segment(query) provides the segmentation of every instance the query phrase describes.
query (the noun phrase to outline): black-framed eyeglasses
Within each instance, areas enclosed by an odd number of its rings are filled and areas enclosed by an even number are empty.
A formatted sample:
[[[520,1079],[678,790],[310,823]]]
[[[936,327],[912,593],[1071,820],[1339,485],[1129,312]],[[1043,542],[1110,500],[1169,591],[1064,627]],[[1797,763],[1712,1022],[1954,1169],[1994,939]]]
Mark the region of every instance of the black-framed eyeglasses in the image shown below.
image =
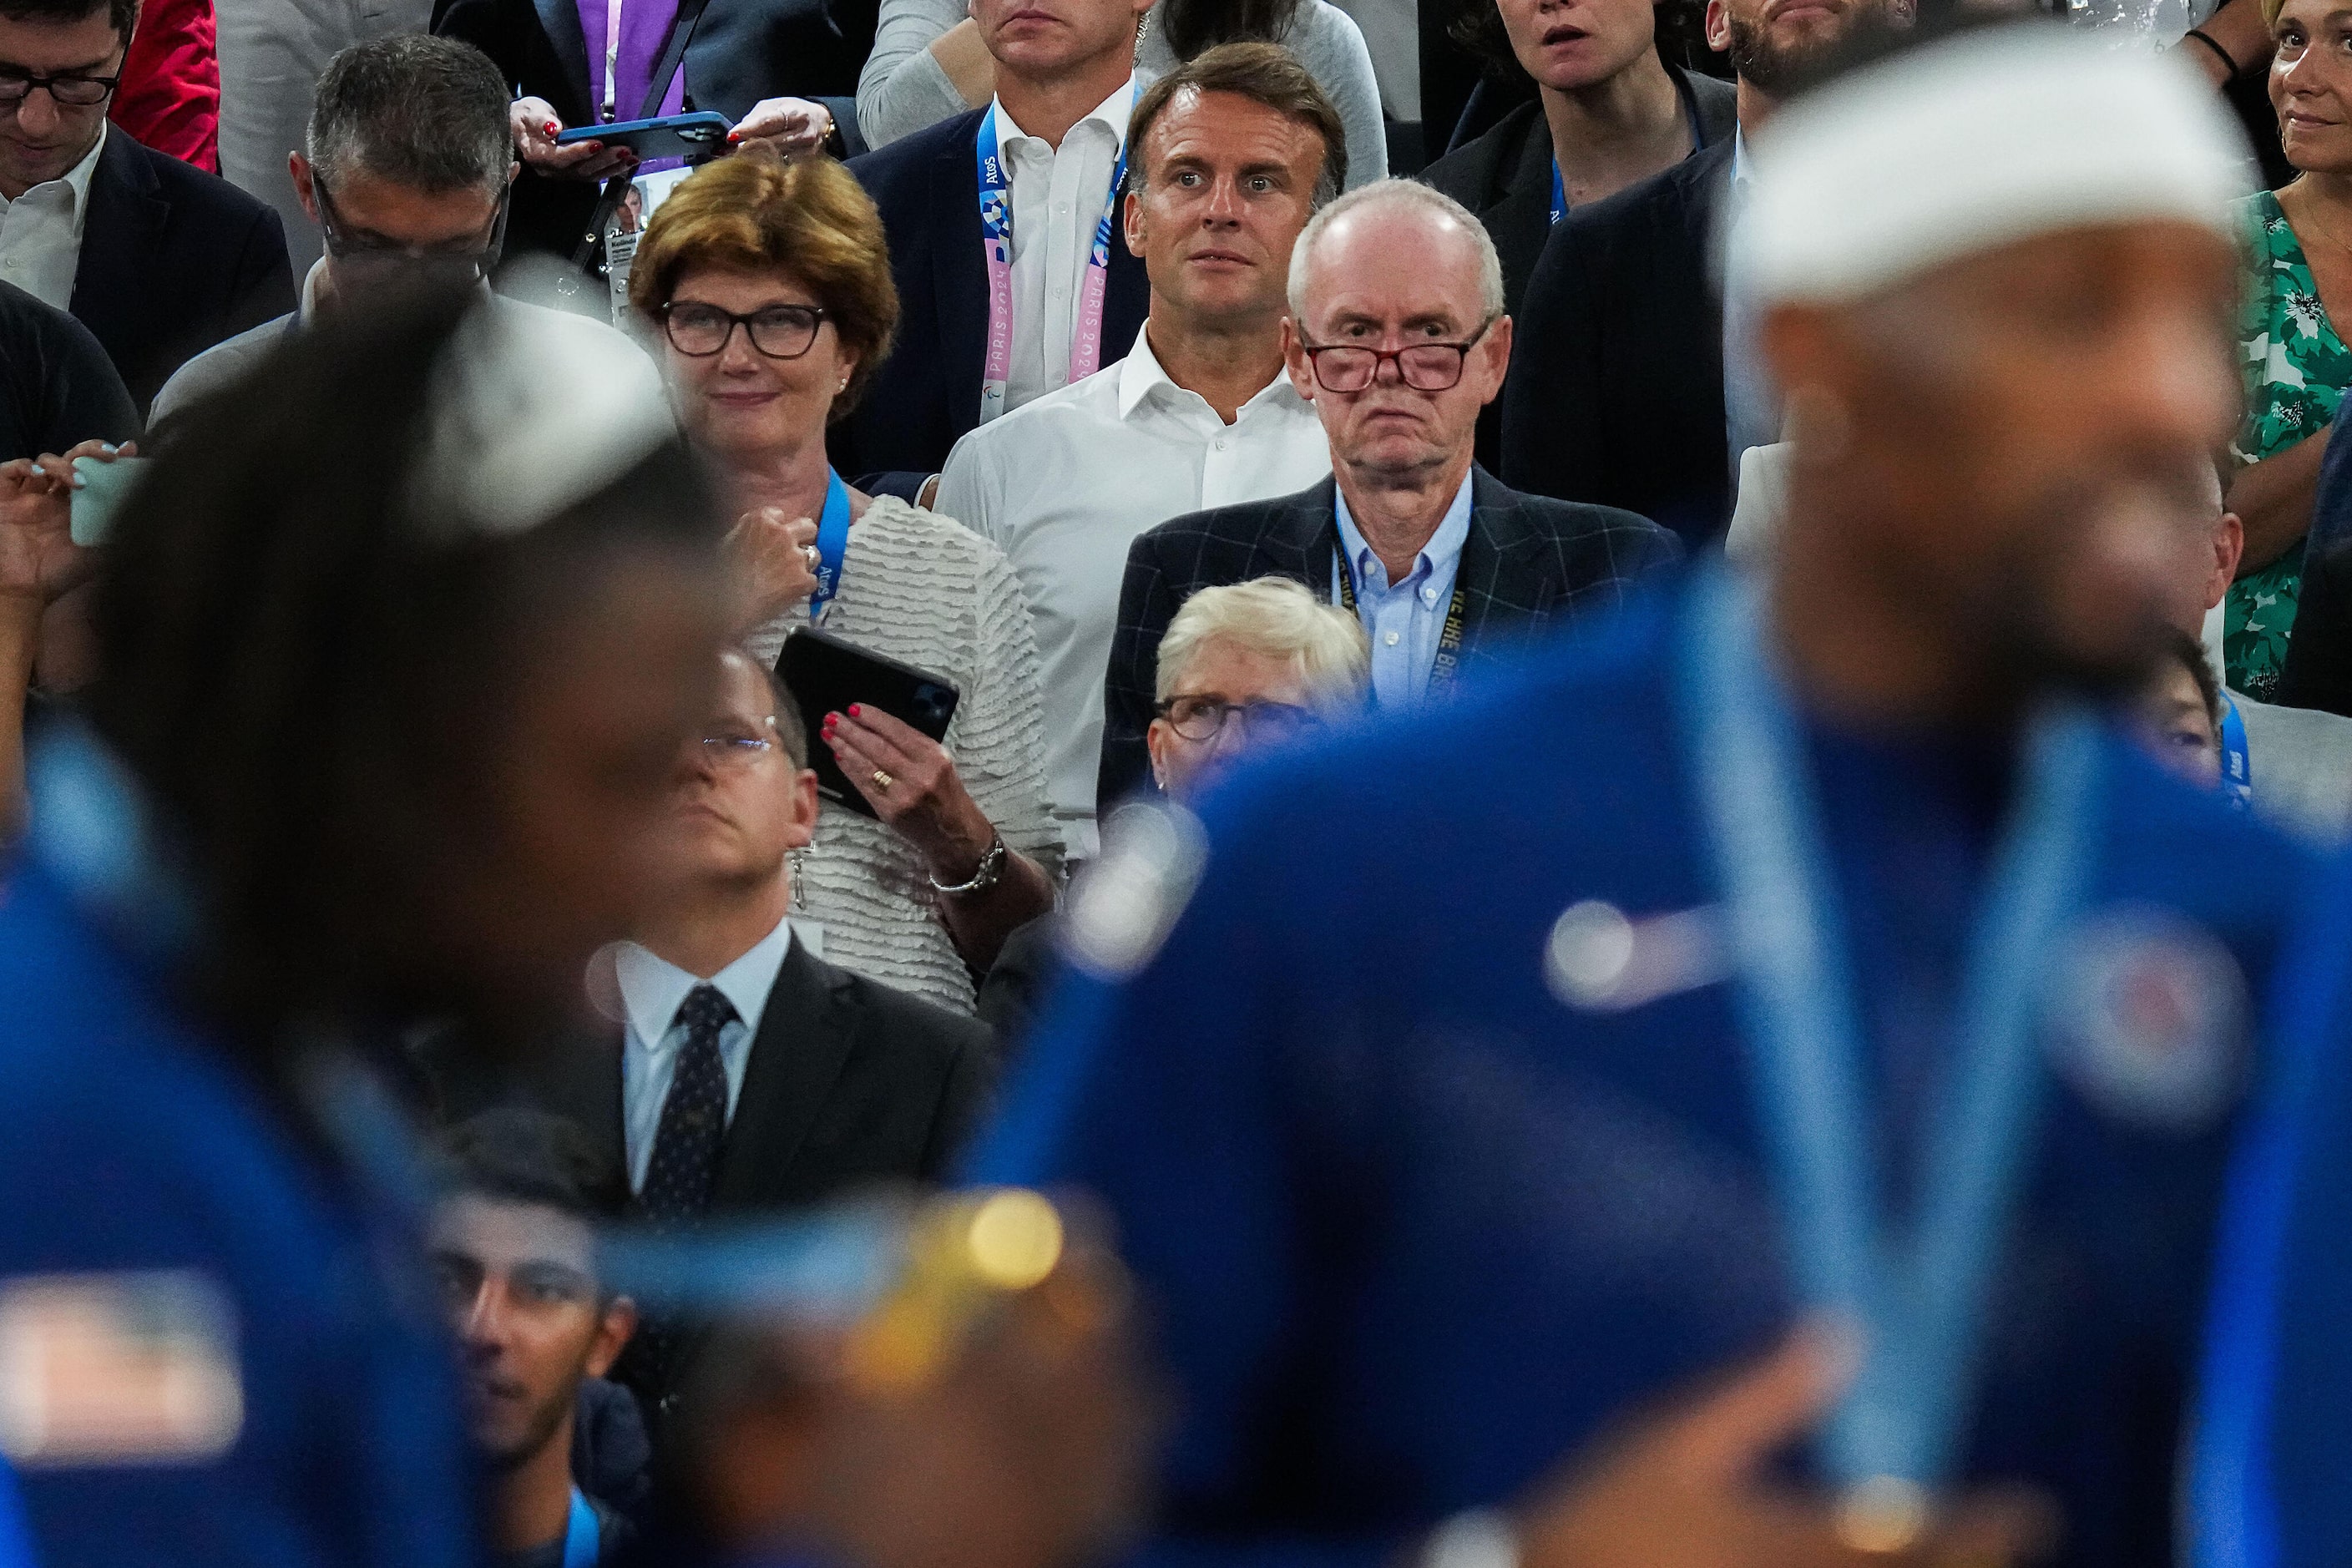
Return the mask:
[[[365,287],[375,282],[396,282],[431,287],[467,287],[487,278],[499,263],[502,251],[512,186],[502,189],[486,239],[468,239],[435,247],[409,246],[352,232],[337,208],[327,184],[313,172],[312,183],[319,207],[326,252],[335,261],[338,282]]]
[[[0,64],[0,105],[13,109],[23,102],[36,87],[46,89],[57,104],[67,107],[88,108],[104,104],[118,89],[121,75],[102,77],[79,73],[47,75]]]
[[[1244,736],[1276,740],[1302,733],[1320,726],[1323,717],[1315,710],[1298,705],[1262,700],[1234,702],[1214,696],[1181,694],[1159,701],[1154,710],[1181,736],[1198,744],[1214,741],[1235,718],[1241,719]]]
[[[709,357],[722,353],[739,324],[745,330],[754,349],[767,357],[782,360],[797,359],[808,353],[828,312],[824,308],[789,304],[770,305],[750,314],[739,314],[705,302],[674,300],[662,305],[659,312],[668,342],[680,353],[690,357]]]
[[[1372,384],[1383,362],[1395,361],[1403,384],[1423,392],[1438,392],[1451,389],[1460,382],[1467,353],[1482,340],[1498,317],[1489,315],[1468,339],[1456,342],[1414,342],[1397,349],[1380,349],[1352,344],[1302,344],[1319,387],[1340,395],[1363,392]]]

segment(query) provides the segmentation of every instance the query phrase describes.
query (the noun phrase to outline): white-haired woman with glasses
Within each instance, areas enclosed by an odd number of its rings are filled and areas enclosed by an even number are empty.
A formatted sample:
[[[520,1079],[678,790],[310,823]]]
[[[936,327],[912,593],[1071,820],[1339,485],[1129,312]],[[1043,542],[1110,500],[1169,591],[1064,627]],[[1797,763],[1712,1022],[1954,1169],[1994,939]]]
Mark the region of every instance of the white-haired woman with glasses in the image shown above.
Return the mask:
[[[1298,737],[1366,707],[1370,656],[1365,633],[1356,616],[1319,600],[1301,584],[1285,577],[1265,577],[1238,584],[1203,588],[1188,599],[1172,618],[1159,648],[1155,714],[1146,736],[1155,779],[1162,790],[1177,795],[1195,788],[1206,773],[1241,750]]]
[[[898,312],[880,220],[856,180],[830,159],[792,164],[758,149],[709,163],[681,183],[649,223],[629,279],[632,307],[658,335],[657,353],[687,437],[712,464],[740,518],[727,542],[743,602],[738,628],[755,655],[772,662],[790,631],[812,625],[868,650],[946,678],[961,698],[942,743],[875,708],[856,705],[820,717],[818,736],[876,816],[825,801],[815,842],[795,875],[798,916],[821,924],[825,959],[970,1013],[975,986],[1011,931],[1050,907],[1061,847],[1044,796],[1042,693],[1031,621],[1016,578],[996,546],[931,511],[849,489],[827,463],[824,432],[854,402],[887,353]]]

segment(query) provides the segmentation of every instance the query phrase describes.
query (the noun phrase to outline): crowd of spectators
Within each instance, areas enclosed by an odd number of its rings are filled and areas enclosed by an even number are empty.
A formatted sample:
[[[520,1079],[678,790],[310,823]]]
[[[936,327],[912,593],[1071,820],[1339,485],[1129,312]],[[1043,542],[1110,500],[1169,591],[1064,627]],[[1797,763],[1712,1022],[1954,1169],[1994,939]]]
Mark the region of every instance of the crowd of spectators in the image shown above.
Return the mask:
[[[0,0],[0,1568],[19,1499],[33,1562],[513,1566],[833,1562],[845,1568],[1087,1568],[1142,1550],[1419,1568],[2154,1561],[2228,1129],[2120,1157],[2146,1182],[2100,1215],[2038,1188],[2020,1202],[2060,1283],[2002,1321],[1987,1429],[2041,1489],[2023,1501],[1976,1489],[1911,1532],[1782,1498],[1770,1460],[1837,1401],[1844,1355],[1832,1335],[1784,1336],[1726,1121],[1722,1042],[1662,1067],[1606,986],[1674,969],[1640,1002],[1721,979],[1732,942],[1701,915],[1705,789],[1667,773],[1662,715],[1704,706],[1660,610],[1759,584],[1790,641],[1751,669],[1836,670],[1788,726],[1857,905],[1892,910],[1856,940],[1895,996],[1857,1003],[1899,1058],[1890,1147],[1920,1138],[1916,1016],[1954,988],[2008,769],[2042,766],[2047,691],[2087,692],[2176,778],[2131,773],[2095,880],[2217,929],[2223,963],[2264,982],[2307,866],[2352,839],[2352,458],[2330,450],[2352,356],[2352,25],[2327,0],[2230,0],[2170,20],[1956,16],[1928,0],[1707,0],[1702,58],[1649,0]],[[2170,104],[2181,131],[1970,220],[1996,237],[1928,244],[1935,201],[1974,199],[1958,162],[1903,184],[1856,150],[1871,214],[1772,183],[1885,82],[1889,147],[1970,146],[1991,112],[1919,58],[2080,63],[2124,124]],[[1542,1382],[1546,1313],[1605,1299],[1628,1338],[1664,1278],[1705,1253],[1702,1348]],[[2159,165],[2246,107],[2210,223]],[[641,153],[633,121],[717,111],[724,135],[692,163]],[[1589,1061],[1516,1057],[1561,1002],[1601,1034]],[[1485,934],[1542,912],[1513,986],[1486,987]],[[2089,1189],[2116,1180],[2100,1130],[2066,1120],[2052,1136]],[[2036,1368],[2108,1382],[2037,1425]],[[1461,114],[1423,78],[1444,51],[1486,74]],[[1004,1264],[989,1226],[1047,1225],[1034,1269]],[[1987,190],[2032,161],[1985,131]],[[780,1286],[740,1259],[824,1255]],[[2152,1376],[2143,1426],[2101,1423]]]

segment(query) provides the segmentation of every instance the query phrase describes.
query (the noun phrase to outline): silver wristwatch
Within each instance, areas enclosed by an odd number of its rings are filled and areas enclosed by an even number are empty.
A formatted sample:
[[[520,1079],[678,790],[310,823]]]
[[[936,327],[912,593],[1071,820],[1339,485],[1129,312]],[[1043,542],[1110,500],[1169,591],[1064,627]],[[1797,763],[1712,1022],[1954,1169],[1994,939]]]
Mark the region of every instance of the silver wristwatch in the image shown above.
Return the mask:
[[[949,885],[939,882],[935,877],[929,879],[934,891],[946,896],[962,896],[983,891],[995,885],[1000,879],[1009,853],[1000,833],[992,832],[992,838],[971,879],[961,884]]]

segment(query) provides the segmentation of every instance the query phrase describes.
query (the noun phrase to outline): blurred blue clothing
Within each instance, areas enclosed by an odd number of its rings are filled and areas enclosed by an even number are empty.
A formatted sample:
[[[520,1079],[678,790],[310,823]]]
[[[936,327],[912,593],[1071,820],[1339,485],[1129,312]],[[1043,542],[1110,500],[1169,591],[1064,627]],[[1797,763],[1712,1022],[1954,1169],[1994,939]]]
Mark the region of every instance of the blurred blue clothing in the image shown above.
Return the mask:
[[[2331,867],[2284,963],[2274,1024],[2277,1044],[2260,1112],[2252,1121],[2232,1175],[2220,1243],[2189,1510],[2195,1529],[2189,1561],[2200,1568],[2293,1568],[2340,1564],[2352,1555],[2352,1449],[2345,1415],[2352,1402],[2352,861]]]
[[[19,1468],[17,1489],[38,1561],[75,1568],[142,1568],[162,1562],[265,1568],[436,1568],[475,1562],[474,1493],[455,1384],[409,1208],[370,1148],[355,1158],[336,1133],[369,1124],[357,1113],[331,1131],[295,1112],[292,1086],[268,1087],[178,1004],[164,956],[186,932],[119,773],[87,739],[51,736],[32,758],[34,837],[0,892],[0,1292],[20,1276],[57,1276],[96,1300],[110,1283],[164,1269],[198,1281],[227,1306],[242,1423],[225,1451],[122,1464],[85,1458]]]
[[[1181,1403],[1150,1563],[1207,1559],[1371,1568],[1450,1513],[1515,1498],[1617,1416],[1768,1346],[1791,1321],[1792,1295],[1729,987],[1692,952],[1678,983],[1622,1011],[1568,1005],[1546,974],[1556,921],[1571,904],[1603,900],[1638,921],[1715,905],[1676,682],[1685,598],[1646,603],[1452,705],[1243,769],[1204,805],[1206,871],[1185,904],[1181,875],[1125,884],[1116,855],[1072,900],[1070,952],[1081,961],[1055,1000],[971,1171],[980,1181],[1083,1184],[1103,1196],[1142,1286]],[[2069,1564],[2166,1562],[2179,1420],[2231,1116],[2224,1107],[2187,1130],[2133,1123],[2063,1080],[2051,1095],[1997,1278],[1966,1477],[2037,1481],[2064,1507]],[[1945,1016],[2008,788],[2010,758],[1977,756],[1949,737],[1857,737],[1811,725],[1808,737],[1871,1043],[1883,1135],[1905,1144],[1949,1036],[1915,1027],[1923,1008]],[[2168,910],[2182,942],[2260,989],[2272,969],[2279,890],[2304,872],[2301,852],[2105,736],[2089,918]],[[1153,957],[1139,951],[1156,902],[1182,909]]]

